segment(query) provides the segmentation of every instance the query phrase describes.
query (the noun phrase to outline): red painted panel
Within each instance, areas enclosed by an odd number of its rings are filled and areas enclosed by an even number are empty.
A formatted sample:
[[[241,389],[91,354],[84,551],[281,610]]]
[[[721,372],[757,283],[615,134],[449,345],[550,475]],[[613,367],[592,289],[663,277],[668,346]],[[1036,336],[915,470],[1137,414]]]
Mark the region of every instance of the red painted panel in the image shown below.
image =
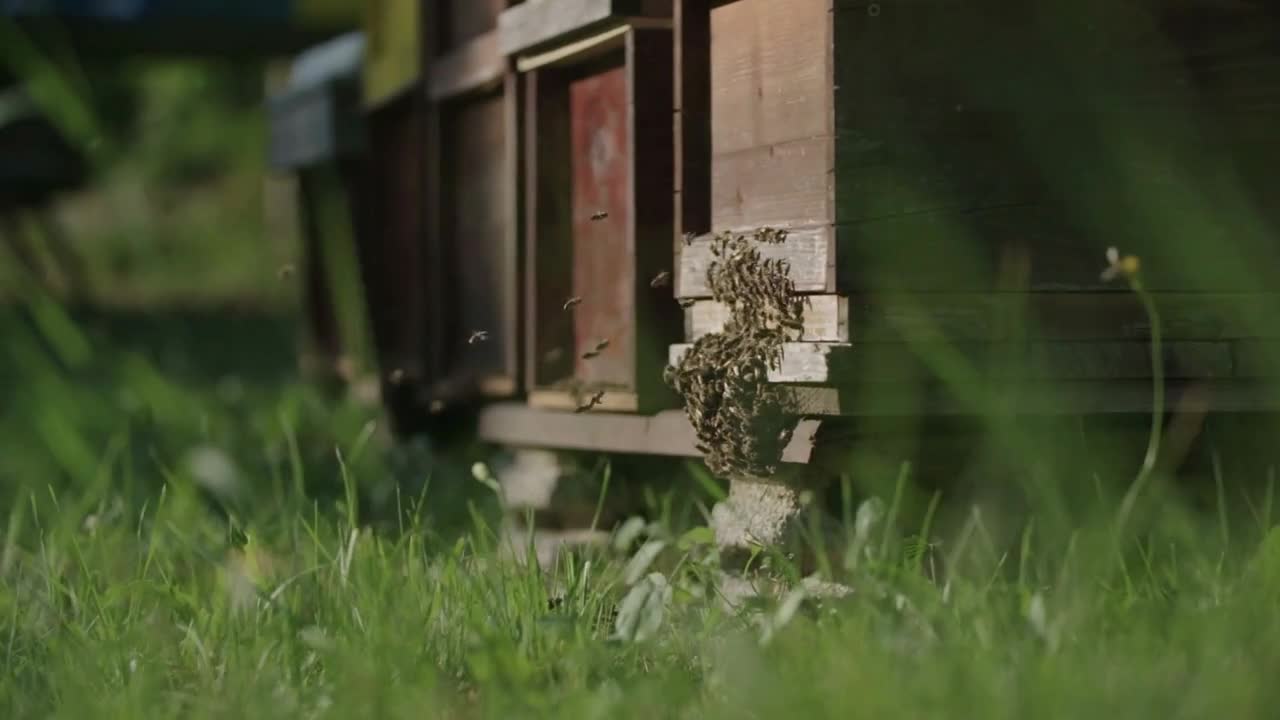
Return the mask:
[[[628,229],[633,220],[629,204],[631,160],[628,156],[627,87],[625,67],[618,67],[573,82],[570,87],[571,142],[572,154],[573,270],[574,294],[584,299],[575,312],[576,378],[590,384],[634,387],[635,349],[634,259],[628,244]],[[603,339],[609,341],[598,357],[583,360],[582,355],[594,349]]]

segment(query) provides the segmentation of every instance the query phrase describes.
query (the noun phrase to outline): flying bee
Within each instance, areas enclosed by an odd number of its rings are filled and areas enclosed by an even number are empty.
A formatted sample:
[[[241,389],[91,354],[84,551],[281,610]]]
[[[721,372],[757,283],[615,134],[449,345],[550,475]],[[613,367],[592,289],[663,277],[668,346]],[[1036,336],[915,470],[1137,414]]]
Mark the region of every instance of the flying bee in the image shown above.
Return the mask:
[[[666,286],[670,283],[671,278],[671,274],[669,271],[663,270],[656,275],[650,282],[650,286],[655,289]]]
[[[546,364],[552,364],[558,361],[563,355],[563,349],[559,348],[552,348],[543,355],[543,362]]]
[[[573,308],[582,303],[583,299],[578,296],[574,296],[569,298],[565,301],[563,305],[563,309],[567,311]]]
[[[679,305],[683,308],[689,308],[696,304],[696,299],[692,298],[683,298],[678,301]]]
[[[404,381],[406,373],[402,368],[396,368],[391,371],[388,376],[388,379],[393,386],[398,386]]]
[[[581,356],[582,359],[587,360],[595,358],[600,355],[600,350],[592,350],[584,353]]]
[[[580,405],[575,409],[575,413],[581,413],[589,411],[599,405],[605,395],[605,391],[599,391],[592,396],[585,404]]]
[[[292,264],[285,264],[278,269],[277,274],[278,279],[284,280],[292,276],[295,271],[295,266]]]
[[[593,213],[590,219],[593,221],[601,221],[609,217],[609,213],[606,211],[598,211]]]
[[[605,338],[598,341],[598,342],[594,350],[598,353],[602,351],[608,347],[610,343],[609,339]]]
[[[685,232],[682,237],[685,246],[691,246],[697,236],[695,232]]]
[[[488,331],[482,330],[473,331],[468,339],[468,344],[473,344],[487,340],[489,335]]]

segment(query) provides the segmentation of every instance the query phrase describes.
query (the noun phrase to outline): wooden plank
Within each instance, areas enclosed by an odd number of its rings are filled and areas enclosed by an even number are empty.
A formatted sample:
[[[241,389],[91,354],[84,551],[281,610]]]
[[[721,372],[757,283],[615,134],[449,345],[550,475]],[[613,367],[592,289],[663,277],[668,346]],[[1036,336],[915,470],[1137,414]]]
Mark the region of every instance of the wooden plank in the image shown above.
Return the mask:
[[[503,12],[497,21],[501,36],[500,46],[503,53],[509,55],[523,52],[554,41],[571,39],[576,35],[589,32],[607,23],[630,19],[656,18],[670,20],[673,0],[528,0]]]
[[[850,340],[848,311],[849,299],[843,296],[829,295],[808,295],[803,310],[803,327],[788,331],[788,339],[797,342],[829,342],[844,343]],[[700,300],[685,309],[685,338],[687,342],[692,342],[707,334],[720,331],[729,318],[729,310],[724,304],[711,300]]]
[[[580,414],[531,408],[517,403],[495,403],[481,410],[478,423],[478,436],[487,442],[519,447],[538,447],[604,452],[701,457],[696,447],[696,438],[683,410],[668,410],[649,416],[593,412]],[[813,438],[821,423],[816,420],[801,420],[793,434],[793,439],[784,450],[782,460],[789,464],[809,463],[813,448]]]
[[[489,89],[501,83],[506,69],[506,58],[499,52],[496,32],[490,32],[475,37],[434,60],[430,67],[429,96],[434,101],[445,100],[465,93]]]
[[[674,10],[675,39],[674,56],[675,91],[674,96],[675,126],[674,149],[675,174],[674,181],[675,205],[674,226],[676,234],[682,238],[686,233],[703,234],[711,232],[711,157],[712,153],[711,100],[712,90],[710,0],[677,0]]]
[[[784,259],[790,264],[790,277],[799,293],[835,293],[835,245],[831,226],[790,229],[784,243],[755,243],[764,259]],[[714,258],[711,253],[713,236],[701,236],[679,246],[675,276],[675,295],[679,298],[709,298],[711,294],[707,279],[707,270]]]
[[[797,343],[784,343],[781,359],[777,367],[770,368],[767,375],[768,381],[778,383],[797,383],[822,384],[835,381],[839,378],[840,372],[847,364],[847,359],[852,350],[852,346],[844,343]],[[676,366],[692,346],[691,344],[678,344],[670,346],[669,363]]]
[[[829,137],[813,137],[779,144],[715,154],[712,159],[712,229],[772,227],[792,228],[812,226],[831,222],[834,216],[833,200],[834,184],[831,161],[835,141]]]
[[[769,382],[815,384],[863,382],[915,381],[937,371],[978,378],[993,370],[1002,378],[1074,380],[1099,379],[1137,379],[1151,376],[1150,349],[1144,342],[1036,342],[1024,344],[937,345],[871,345],[854,347],[848,344],[818,343],[785,343],[779,367],[769,369]],[[1165,347],[1165,375],[1170,378],[1201,378],[1226,377],[1232,374],[1231,348],[1227,342],[1166,342]],[[676,364],[691,345],[672,345],[669,363]]]
[[[832,135],[833,112],[831,23],[828,0],[781,2],[774,0],[742,0],[714,8],[710,13],[711,109],[713,152],[717,156],[794,141]]]

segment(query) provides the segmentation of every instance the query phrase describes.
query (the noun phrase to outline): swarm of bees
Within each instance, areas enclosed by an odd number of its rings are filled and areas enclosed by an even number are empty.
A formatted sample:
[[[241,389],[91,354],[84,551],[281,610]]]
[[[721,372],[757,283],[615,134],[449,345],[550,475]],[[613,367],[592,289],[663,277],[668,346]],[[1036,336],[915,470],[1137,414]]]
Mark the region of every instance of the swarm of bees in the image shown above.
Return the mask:
[[[686,412],[695,431],[699,446],[713,471],[722,474],[757,474],[773,472],[796,424],[782,391],[766,382],[769,368],[779,362],[787,330],[801,323],[802,307],[789,276],[790,267],[785,260],[762,258],[759,245],[785,241],[785,231],[762,230],[752,238],[727,232],[714,238],[711,248],[713,259],[706,274],[713,298],[729,307],[730,316],[722,331],[699,338],[676,366],[666,368],[663,379],[685,399]]]

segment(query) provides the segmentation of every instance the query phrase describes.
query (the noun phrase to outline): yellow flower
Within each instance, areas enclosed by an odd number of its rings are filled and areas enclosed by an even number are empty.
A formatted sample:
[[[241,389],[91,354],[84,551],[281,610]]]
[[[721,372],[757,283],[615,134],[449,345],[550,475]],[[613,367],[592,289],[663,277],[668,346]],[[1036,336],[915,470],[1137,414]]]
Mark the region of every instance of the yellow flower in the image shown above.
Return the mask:
[[[1101,274],[1101,281],[1108,282],[1120,277],[1130,278],[1134,277],[1139,273],[1141,265],[1140,260],[1137,256],[1129,255],[1121,256],[1115,247],[1109,247],[1106,252],[1108,266]]]

